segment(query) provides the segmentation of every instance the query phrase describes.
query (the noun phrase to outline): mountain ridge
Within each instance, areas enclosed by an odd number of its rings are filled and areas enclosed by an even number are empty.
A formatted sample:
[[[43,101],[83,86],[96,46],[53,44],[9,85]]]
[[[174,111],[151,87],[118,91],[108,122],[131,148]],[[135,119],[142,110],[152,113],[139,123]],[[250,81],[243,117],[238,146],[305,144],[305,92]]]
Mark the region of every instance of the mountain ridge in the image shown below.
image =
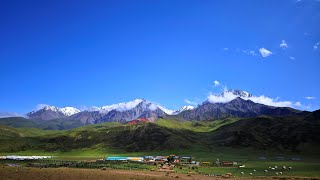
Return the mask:
[[[174,118],[182,120],[213,120],[228,117],[253,117],[261,115],[266,115],[277,116],[288,115],[301,112],[298,110],[287,107],[276,107],[262,104],[252,101],[253,95],[245,91],[234,89],[226,90],[222,93],[217,95],[213,95],[213,99],[208,97],[208,99],[195,107],[190,105],[186,106],[182,106],[179,110],[171,110],[164,108],[164,107],[145,99],[135,99],[131,101],[98,107],[92,107],[81,111],[72,107],[67,107],[61,108],[48,105],[27,114],[30,119],[46,121],[56,119],[64,119],[67,121],[78,119],[83,125],[107,122],[120,122],[124,123],[139,118],[146,118],[150,121],[153,121],[159,118],[164,117]]]

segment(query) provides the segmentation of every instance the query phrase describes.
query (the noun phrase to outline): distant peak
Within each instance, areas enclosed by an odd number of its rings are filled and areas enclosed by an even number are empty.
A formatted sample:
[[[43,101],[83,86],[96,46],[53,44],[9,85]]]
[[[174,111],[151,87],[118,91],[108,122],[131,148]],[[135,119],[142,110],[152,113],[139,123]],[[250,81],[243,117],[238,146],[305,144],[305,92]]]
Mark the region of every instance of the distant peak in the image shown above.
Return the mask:
[[[231,90],[227,90],[220,95],[224,95],[227,91],[227,93],[233,93],[231,94],[244,98],[250,97],[254,96],[246,91],[241,90],[237,89],[229,89]]]
[[[195,108],[194,106],[189,105],[181,107],[178,111],[180,112],[188,110],[191,110]]]
[[[80,112],[81,111],[73,107],[65,107],[63,108],[59,108],[59,109],[63,114],[67,116],[71,116],[72,115]]]
[[[38,106],[36,110],[33,111],[29,114],[33,114],[37,112],[42,110],[47,111],[59,112],[62,113],[67,116],[71,116],[72,115],[80,112],[81,111],[73,107],[67,107],[61,108],[49,105],[41,105],[39,106]]]
[[[48,110],[57,111],[60,109],[57,107],[48,105],[44,105],[46,106],[42,106],[44,107],[38,110]]]

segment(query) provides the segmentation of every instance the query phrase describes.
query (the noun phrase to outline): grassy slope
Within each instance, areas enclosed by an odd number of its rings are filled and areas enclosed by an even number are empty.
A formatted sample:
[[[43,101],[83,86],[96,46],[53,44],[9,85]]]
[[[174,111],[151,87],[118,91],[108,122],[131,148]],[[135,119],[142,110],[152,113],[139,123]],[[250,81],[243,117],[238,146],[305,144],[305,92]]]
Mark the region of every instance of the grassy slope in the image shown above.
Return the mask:
[[[271,126],[262,122],[261,126],[255,125],[260,123],[246,123],[252,121],[265,122],[256,118],[246,120],[235,118],[229,118],[213,121],[203,121],[199,122],[193,121],[184,121],[160,119],[154,123],[139,125],[125,125],[118,123],[107,123],[85,126],[69,130],[61,131],[51,131],[34,128],[13,128],[4,126],[0,126],[0,142],[5,145],[0,147],[0,152],[11,152],[23,150],[42,150],[50,152],[64,152],[81,151],[81,149],[92,150],[98,149],[100,151],[109,152],[114,149],[117,152],[137,152],[156,151],[170,149],[193,149],[197,148],[210,150],[217,147],[213,142],[224,142],[226,138],[233,137],[235,133],[243,132],[240,135],[244,134],[244,138],[250,137],[243,133],[249,130],[248,135],[254,135],[259,143],[263,142],[270,137],[263,137],[269,130],[263,128]],[[285,123],[292,124],[290,118],[287,119],[273,120],[269,117],[263,117],[266,122],[289,121]],[[237,141],[230,141],[229,139],[231,146],[237,146]],[[234,124],[245,124],[243,127]],[[305,148],[310,149],[307,143]],[[263,132],[260,136],[259,132]],[[298,122],[297,127],[300,127]]]
[[[3,139],[19,138],[28,137],[37,137],[49,135],[54,134],[61,133],[64,131],[54,130],[46,130],[35,128],[15,128],[3,125],[0,125],[0,138]]]
[[[82,126],[84,125],[80,122],[81,121],[76,120],[56,119],[47,121],[43,121],[27,119],[22,117],[10,117],[8,118],[0,118],[0,124],[9,126],[17,128],[39,128],[47,130],[63,130],[75,128]]]
[[[24,127],[26,128],[37,127],[37,123],[36,125],[35,121],[29,120],[25,118],[21,117],[10,117],[8,118],[1,118],[0,120],[0,124],[9,126],[19,128]]]
[[[236,122],[240,119],[231,119],[219,120],[215,122],[184,122],[161,119],[154,124],[144,125],[124,125],[117,123],[106,123],[81,127],[65,131],[51,131],[32,128],[13,128],[5,126],[0,126],[0,155],[10,154],[31,155],[53,155],[58,156],[54,159],[69,160],[78,160],[103,158],[106,156],[133,156],[156,155],[166,155],[170,154],[189,155],[195,157],[195,160],[212,162],[217,159],[235,161],[246,164],[246,168],[240,170],[236,168],[208,168],[204,167],[197,170],[201,173],[209,173],[222,174],[230,172],[238,176],[246,176],[255,169],[257,170],[256,176],[271,176],[276,175],[273,173],[263,173],[263,170],[275,165],[281,166],[283,165],[295,167],[294,171],[286,172],[286,175],[293,176],[299,176],[320,177],[320,169],[319,156],[300,154],[289,152],[280,153],[276,151],[268,150],[255,150],[248,148],[236,148],[216,147],[212,146],[208,147],[200,141],[206,138],[208,134],[213,133],[222,126]],[[144,139],[145,142],[154,141],[160,141],[156,146],[162,143],[160,137],[169,135],[168,139],[164,139],[169,142],[175,147],[181,144],[190,144],[190,141],[195,140],[189,148],[157,149],[148,150],[144,149],[138,152],[128,152],[128,148],[133,148],[140,145],[135,139],[141,136],[151,137],[151,139]],[[275,161],[276,156],[282,156],[287,158],[298,157],[304,159],[300,162],[286,161]],[[125,134],[128,134],[124,138],[120,139],[120,145],[110,143]],[[269,158],[263,161],[256,159],[260,156]],[[179,172],[187,172],[189,169],[175,169]],[[155,132],[160,133],[159,136],[154,136]],[[186,134],[193,139],[187,139]],[[245,175],[239,173],[243,171]],[[81,140],[75,140],[80,138]]]
[[[157,122],[156,120],[156,124],[165,127],[175,129],[180,129],[189,130],[195,132],[208,132],[213,131],[225,125],[233,123],[239,120],[239,118],[225,118],[227,119],[223,119],[212,121],[182,121],[170,119],[159,119]]]

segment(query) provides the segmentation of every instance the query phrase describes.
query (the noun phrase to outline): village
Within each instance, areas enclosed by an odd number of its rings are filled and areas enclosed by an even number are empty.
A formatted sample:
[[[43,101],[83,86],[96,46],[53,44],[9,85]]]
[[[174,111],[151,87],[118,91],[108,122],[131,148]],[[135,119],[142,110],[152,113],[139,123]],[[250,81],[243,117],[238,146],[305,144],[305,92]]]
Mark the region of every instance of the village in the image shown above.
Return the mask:
[[[104,170],[130,170],[134,171],[136,170],[164,172],[167,176],[172,173],[181,173],[191,175],[195,174],[207,176],[221,176],[226,178],[238,176],[254,176],[258,175],[271,176],[280,176],[290,172],[294,172],[293,167],[282,163],[278,160],[277,164],[273,166],[265,166],[262,170],[261,167],[256,169],[251,167],[247,168],[245,164],[234,161],[228,161],[216,159],[214,162],[204,161],[196,161],[192,156],[180,156],[172,154],[165,156],[143,156],[139,157],[129,156],[107,156],[104,158],[93,160],[62,160],[55,156],[22,156],[14,155],[0,156],[0,163],[6,166],[40,168],[58,168],[62,167],[73,168],[99,169]]]
[[[225,161],[219,161],[219,159],[218,158],[216,162],[198,162],[193,160],[193,157],[189,156],[181,156],[173,155],[174,154],[167,156],[150,156],[136,157],[114,156],[109,156],[104,159],[91,160],[87,160],[84,162],[100,162],[107,161],[111,162],[113,161],[125,163],[130,162],[137,162],[149,164],[162,164],[164,163],[185,165],[194,166],[213,166],[220,167],[218,166],[225,167],[238,167],[238,163],[237,162]],[[54,158],[54,156],[30,156],[12,155],[8,155],[6,156],[0,156],[0,160],[15,160],[20,161],[37,160],[41,160]],[[240,165],[241,168],[244,165]]]
[[[165,163],[170,164],[175,164],[193,166],[213,166],[220,167],[218,166],[225,167],[237,167],[238,163],[237,162],[227,161],[219,161],[219,159],[216,159],[218,160],[214,162],[210,162],[202,161],[204,162],[194,161],[192,156],[182,156],[172,155],[174,154],[167,156],[154,156],[134,157],[124,157],[112,156],[106,157],[105,161],[118,161],[125,162],[132,161],[141,162],[149,164],[161,164]],[[242,166],[244,165],[239,165]]]

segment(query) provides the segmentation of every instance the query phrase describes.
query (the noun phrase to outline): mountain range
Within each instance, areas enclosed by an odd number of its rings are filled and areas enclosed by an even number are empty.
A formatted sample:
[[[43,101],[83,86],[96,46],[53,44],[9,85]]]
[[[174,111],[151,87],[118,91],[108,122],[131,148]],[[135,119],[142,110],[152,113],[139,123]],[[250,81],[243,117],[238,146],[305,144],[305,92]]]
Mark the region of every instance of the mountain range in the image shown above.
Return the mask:
[[[184,120],[188,121],[193,120],[201,121],[206,120],[212,120],[230,117],[255,117],[261,115],[279,116],[290,115],[300,113],[300,111],[289,107],[275,107],[257,103],[250,100],[253,95],[245,91],[237,90],[229,90],[220,94],[219,97],[223,98],[231,93],[234,98],[227,102],[211,102],[208,100],[196,106],[184,106],[177,110],[170,110],[150,101],[143,99],[136,99],[132,101],[99,107],[92,107],[82,111],[73,107],[66,107],[62,108],[46,105],[41,108],[28,113],[26,115],[30,120],[47,121],[61,119],[68,121],[79,121],[81,125],[96,124],[107,122],[119,122],[124,123],[139,118],[146,118],[150,121],[154,121],[159,118],[166,118]]]
[[[106,148],[119,149],[126,151],[154,151],[170,149],[181,149],[200,147],[204,149],[211,149],[217,147],[251,148],[263,150],[268,149],[302,152],[309,150],[319,149],[319,139],[320,111],[309,112],[297,110],[289,107],[274,107],[254,102],[249,98],[254,96],[247,92],[238,90],[230,90],[217,96],[220,98],[232,94],[233,98],[225,102],[213,102],[208,100],[196,106],[185,106],[176,111],[170,110],[145,99],[138,99],[128,102],[99,107],[94,107],[81,111],[72,107],[60,108],[52,106],[45,106],[27,114],[28,118],[22,117],[0,118],[0,143],[5,145],[0,147],[0,152],[16,152],[26,150],[43,150],[48,152],[57,151],[70,151],[83,148],[96,149]],[[64,130],[62,131],[46,131],[48,130]],[[138,119],[143,120],[131,122]]]

